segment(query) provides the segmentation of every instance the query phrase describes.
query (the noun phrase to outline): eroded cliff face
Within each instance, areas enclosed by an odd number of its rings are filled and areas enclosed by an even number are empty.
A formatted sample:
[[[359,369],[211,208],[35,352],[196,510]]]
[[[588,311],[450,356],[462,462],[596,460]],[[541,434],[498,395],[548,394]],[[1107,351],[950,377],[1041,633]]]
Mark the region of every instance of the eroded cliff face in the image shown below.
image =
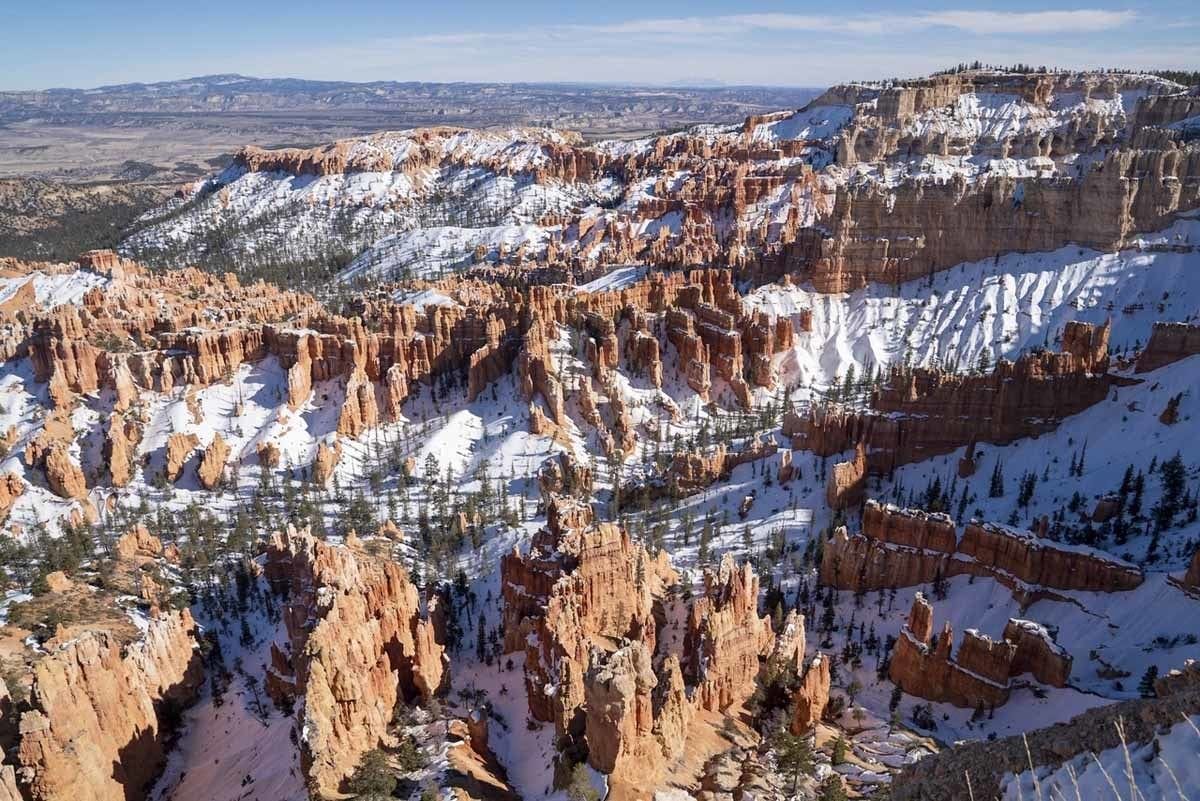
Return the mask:
[[[525,685],[531,716],[555,724],[559,737],[581,738],[592,767],[608,775],[612,798],[646,799],[676,769],[696,726],[711,727],[728,715],[736,717],[755,690],[765,666],[794,672],[801,680],[796,727],[811,728],[828,702],[830,666],[819,657],[804,671],[804,620],[792,611],[777,638],[768,617],[758,615],[758,579],[748,564],[738,568],[728,554],[718,569],[706,572],[704,592],[686,604],[674,596],[678,579],[663,554],[654,560],[617,525],[593,522],[591,508],[572,498],[550,497],[546,528],[536,534],[528,556],[515,551],[502,560],[503,615],[506,651],[525,650]],[[667,618],[677,618],[681,628],[668,646],[657,638]],[[699,736],[702,750],[713,748],[712,736]]]
[[[987,258],[997,253],[1049,251],[1070,243],[1103,251],[1117,250],[1131,242],[1132,234],[1164,228],[1178,211],[1194,208],[1200,200],[1200,151],[1168,143],[1165,148],[1116,150],[1082,178],[1021,178],[998,176],[971,182],[960,176],[944,183],[910,182],[893,189],[876,184],[838,187],[833,203],[831,237],[801,238],[785,247],[783,266],[794,270],[808,264],[814,285],[821,292],[848,292],[871,283],[898,283],[923,277],[957,264]]]
[[[1060,72],[1036,75],[980,71],[873,85],[835,86],[800,111],[753,116],[738,130],[689,130],[630,142],[585,143],[575,134],[537,129],[490,132],[443,128],[382,133],[308,149],[243,149],[233,168],[199,186],[193,213],[245,224],[262,212],[264,190],[288,197],[294,175],[329,184],[329,204],[403,231],[396,208],[435,208],[464,191],[445,178],[464,169],[546,185],[579,200],[533,215],[513,201],[505,211],[540,234],[512,246],[501,237],[463,246],[458,263],[541,269],[559,276],[577,278],[612,265],[645,264],[671,269],[706,264],[729,266],[743,279],[774,280],[790,274],[826,292],[842,292],[873,282],[895,283],[1003,252],[1053,250],[1070,243],[1107,250],[1127,244],[1135,232],[1161,229],[1175,214],[1200,204],[1200,149],[1170,125],[1196,112],[1196,94],[1166,80],[1141,74]],[[202,242],[165,223],[140,232],[125,247],[147,252],[172,235],[199,254]],[[339,191],[338,176],[358,172],[376,174],[382,187],[365,195]],[[367,275],[402,271],[387,261],[388,242],[380,242],[355,271]],[[734,365],[738,356],[731,348],[714,368]],[[327,220],[313,210],[314,231],[324,233]],[[697,392],[706,384],[702,369],[691,374]]]
[[[1040,352],[1023,355],[1016,362],[1000,361],[992,372],[984,375],[954,373],[935,369],[894,367],[882,387],[873,392],[867,409],[853,409],[838,405],[815,405],[804,416],[790,411],[785,414],[783,433],[791,437],[793,448],[809,450],[821,456],[832,456],[864,444],[867,470],[882,475],[902,465],[945,454],[972,443],[985,442],[1004,444],[1052,430],[1065,418],[1104,400],[1111,386],[1126,381],[1104,372],[1108,365],[1108,327],[1073,322],[1066,334],[1062,353]],[[850,488],[861,472],[855,463],[840,463],[831,475],[830,502],[839,501],[843,484]]]
[[[619,368],[658,387],[673,368],[684,381],[703,373],[708,388],[713,377],[729,404],[750,407],[753,387],[775,384],[775,356],[792,344],[792,321],[746,310],[729,270],[710,269],[652,274],[618,288],[579,291],[573,286],[454,277],[407,287],[436,293],[447,301],[420,306],[396,299],[394,289],[360,295],[354,318],[331,314],[310,296],[189,270],[156,274],[104,250],[81,256],[80,266],[11,263],[14,274],[79,272],[92,282],[104,281],[103,291],[87,292],[80,304],[44,308],[33,296],[0,313],[0,325],[12,346],[1,358],[29,358],[37,381],[46,383],[54,409],[26,451],[26,463],[43,471],[54,493],[83,501],[94,486],[128,487],[146,456],[142,442],[154,395],[185,388],[191,424],[168,433],[163,458],[167,480],[178,483],[192,469],[202,487],[215,490],[231,462],[242,459],[224,439],[193,430],[205,416],[195,395],[200,388],[233,380],[240,368],[273,360],[286,374],[285,404],[292,411],[333,405],[337,423],[313,454],[312,473],[318,484],[329,482],[337,467],[340,439],[358,439],[380,424],[402,420],[404,402],[425,384],[466,382],[468,399],[475,399],[495,382],[511,374],[530,405],[531,430],[569,444],[571,426],[594,432],[607,456],[624,460],[639,439],[631,402],[614,372]],[[104,469],[87,475],[74,455],[80,436],[70,421],[82,399],[110,389],[114,400],[103,440]],[[591,376],[560,376],[553,352],[568,336],[580,339]],[[263,441],[268,456],[279,445]]]
[[[863,531],[851,536],[844,527],[837,530],[823,548],[820,580],[823,585],[857,591],[915,586],[959,575],[990,577],[1007,587],[1025,605],[1043,597],[1056,597],[1054,590],[1117,592],[1135,589],[1145,579],[1141,570],[1102,551],[1057,543],[1031,533],[992,523],[970,521],[959,539],[954,521],[947,515],[900,509],[871,500],[864,506]]]
[[[709,711],[724,711],[745,701],[754,691],[762,662],[773,650],[775,638],[768,618],[757,615],[759,582],[750,565],[736,566],[731,555],[726,553],[718,570],[705,573],[705,594],[694,600],[689,611],[685,644],[685,673],[696,686],[696,696],[699,707]]]
[[[448,665],[434,599],[423,606],[418,592],[400,565],[340,546],[331,546],[302,531],[290,530],[274,535],[267,549],[264,574],[274,590],[286,598],[285,619],[289,641],[276,644],[272,660],[277,663],[266,683],[273,696],[288,695],[303,699],[303,725],[302,760],[310,783],[322,797],[338,797],[341,784],[358,764],[362,754],[389,740],[389,728],[397,708],[418,698],[430,699],[446,685]]]
[[[1180,323],[1156,322],[1152,330],[1151,336],[1145,347],[1139,355],[1136,364],[1136,372],[1141,373],[1157,369],[1184,358],[1200,353],[1200,325]]]
[[[549,502],[547,527],[537,533],[527,557],[515,551],[501,561],[504,608],[505,650],[525,650],[525,683],[531,714],[537,719],[554,723],[560,733],[568,732],[584,701],[584,677],[591,665],[593,647],[625,640],[642,642],[653,653],[656,628],[653,616],[654,601],[675,578],[664,553],[653,560],[641,545],[634,544],[624,530],[612,523],[594,523],[588,505],[562,496]]]
[[[917,593],[907,622],[889,658],[889,678],[906,692],[921,698],[966,708],[987,709],[1006,703],[1009,697],[1011,677],[1031,672],[1036,679],[1053,686],[1066,686],[1073,660],[1054,640],[1045,628],[1031,621],[1010,619],[1000,640],[995,640],[973,629],[966,631],[958,648],[954,653],[954,633],[949,623],[945,624],[940,634],[934,639],[933,609],[921,594]]]
[[[58,801],[67,797],[95,801],[129,801],[143,798],[165,762],[163,716],[164,707],[183,708],[195,698],[203,677],[194,621],[188,611],[161,614],[150,621],[141,639],[126,645],[109,632],[87,632],[36,663],[29,709],[21,714],[16,758],[19,783],[34,801]]]

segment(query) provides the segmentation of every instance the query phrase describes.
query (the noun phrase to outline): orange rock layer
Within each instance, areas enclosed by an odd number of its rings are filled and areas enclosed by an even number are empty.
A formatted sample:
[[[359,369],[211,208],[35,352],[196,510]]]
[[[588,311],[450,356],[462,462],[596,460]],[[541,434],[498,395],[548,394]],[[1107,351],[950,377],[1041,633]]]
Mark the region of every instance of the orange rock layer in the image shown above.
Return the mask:
[[[335,796],[364,753],[381,745],[398,705],[419,697],[429,699],[442,690],[447,680],[448,659],[445,655],[436,600],[431,599],[423,610],[418,591],[398,564],[320,541],[305,532],[291,530],[273,535],[266,552],[265,575],[275,591],[287,597],[284,615],[289,640],[273,648],[274,667],[267,679],[267,690],[275,697],[304,696],[302,761],[310,783],[323,797]]]
[[[822,585],[857,591],[914,586],[962,574],[993,578],[1013,591],[1014,596],[1026,604],[1043,597],[1056,597],[1055,590],[1114,592],[1136,589],[1145,577],[1139,569],[1097,550],[1065,545],[1001,525],[971,521],[965,527],[960,541],[953,520],[946,515],[899,509],[869,500],[864,508],[862,533],[851,535],[842,526],[823,547],[820,577]]]

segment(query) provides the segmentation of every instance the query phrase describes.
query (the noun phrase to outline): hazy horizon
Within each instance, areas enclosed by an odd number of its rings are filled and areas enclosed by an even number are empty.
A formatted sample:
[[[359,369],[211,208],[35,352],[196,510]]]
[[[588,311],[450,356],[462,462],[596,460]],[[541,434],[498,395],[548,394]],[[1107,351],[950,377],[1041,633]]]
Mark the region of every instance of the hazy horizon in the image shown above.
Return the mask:
[[[0,23],[9,34],[0,62],[5,91],[98,87],[131,83],[155,83],[219,73],[349,82],[538,83],[707,87],[713,82],[731,86],[801,87],[924,74],[962,62],[1021,63],[1071,68],[1192,69],[1200,65],[1200,17],[1192,4],[1173,0],[1148,6],[1100,1],[1081,7],[1018,2],[984,8],[972,3],[888,4],[850,1],[831,13],[825,5],[750,2],[732,12],[727,2],[663,0],[651,8],[621,0],[595,7],[565,6],[538,0],[503,5],[477,2],[410,10],[377,0],[337,8],[334,20],[327,4],[273,0],[248,5],[219,0],[184,18],[174,9],[128,2],[97,7],[79,0],[53,1],[0,13]]]

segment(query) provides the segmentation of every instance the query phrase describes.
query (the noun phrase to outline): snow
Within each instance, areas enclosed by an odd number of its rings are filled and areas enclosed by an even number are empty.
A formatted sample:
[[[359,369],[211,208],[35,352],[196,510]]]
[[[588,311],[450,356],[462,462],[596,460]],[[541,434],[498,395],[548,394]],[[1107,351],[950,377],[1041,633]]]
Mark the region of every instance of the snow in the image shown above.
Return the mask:
[[[401,289],[393,299],[399,302],[410,306],[419,311],[425,311],[428,306],[458,306],[457,302],[442,293],[430,289],[420,291],[406,295]]]
[[[368,279],[374,280],[396,278],[404,276],[417,278],[432,277],[467,266],[475,261],[477,250],[482,249],[484,255],[496,259],[501,248],[510,253],[521,248],[530,257],[543,255],[552,229],[532,224],[510,224],[475,229],[453,226],[421,228],[389,236],[372,244],[339,274],[338,280],[344,282]]]
[[[1157,734],[1151,743],[1129,743],[1128,751],[1120,746],[1094,754],[1081,754],[1063,765],[1050,767],[1039,766],[1034,772],[1026,771],[1016,776],[1006,774],[1002,783],[1002,801],[1018,801],[1031,798],[1079,798],[1088,799],[1115,798],[1119,801],[1173,801],[1191,796],[1200,785],[1200,728],[1200,716],[1191,716],[1175,724],[1164,734]]]
[[[270,662],[270,647],[272,640],[288,640],[283,622],[272,623],[257,605],[236,615],[248,621],[254,640],[243,646],[238,627],[197,611],[201,625],[219,635],[225,666],[234,676],[221,701],[215,700],[211,683],[205,682],[199,701],[185,712],[181,738],[169,754],[166,768],[150,796],[150,801],[305,801],[308,797],[297,746],[291,738],[297,719],[276,709],[260,686]],[[244,676],[255,676],[261,682],[256,690],[246,684]],[[234,668],[239,661],[245,673]]]
[[[819,140],[828,139],[840,131],[853,118],[853,107],[844,105],[811,105],[782,120],[756,125],[750,136],[757,141],[794,140]]]
[[[1076,320],[1100,324],[1111,318],[1110,350],[1117,352],[1145,344],[1156,320],[1193,321],[1200,319],[1200,288],[1189,278],[1200,262],[1194,248],[1200,246],[1200,220],[1182,219],[1161,233],[1140,237],[1133,248],[1106,254],[1070,245],[1048,253],[1010,254],[993,259],[958,265],[927,280],[910,281],[897,287],[871,286],[851,293],[821,294],[806,286],[784,287],[768,284],[747,296],[747,305],[798,322],[801,311],[811,312],[812,332],[801,332],[798,323],[794,347],[781,362],[786,381],[825,386],[853,366],[860,377],[869,365],[880,366],[900,362],[907,355],[913,365],[957,362],[963,370],[974,365],[985,350],[993,363],[1000,357],[1015,359],[1022,351],[1041,346],[1054,347],[1067,321]]]
[[[35,271],[26,275],[0,279],[0,304],[12,299],[17,292],[29,282],[33,282],[36,301],[43,309],[52,309],[62,305],[79,305],[88,291],[106,286],[109,282],[108,277],[86,270],[75,270],[61,273],[48,273],[41,271]]]
[[[648,267],[641,265],[630,265],[630,266],[612,268],[602,276],[590,282],[577,286],[576,291],[583,293],[590,293],[620,290],[631,286],[644,278],[648,271]]]

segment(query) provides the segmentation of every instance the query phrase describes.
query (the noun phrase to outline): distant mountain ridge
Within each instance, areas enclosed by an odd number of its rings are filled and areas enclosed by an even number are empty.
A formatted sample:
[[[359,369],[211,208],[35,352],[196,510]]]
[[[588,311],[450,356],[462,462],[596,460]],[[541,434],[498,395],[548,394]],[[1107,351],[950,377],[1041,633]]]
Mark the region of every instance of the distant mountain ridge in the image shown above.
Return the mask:
[[[477,82],[443,83],[412,81],[383,81],[361,82],[312,80],[296,78],[261,78],[228,73],[149,83],[137,82],[88,88],[0,91],[0,120],[11,121],[40,118],[47,114],[70,115],[219,112],[372,110],[394,112],[420,110],[465,115],[471,106],[479,117],[502,109],[520,109],[531,117],[591,109],[633,114],[653,108],[661,110],[693,109],[695,119],[731,118],[767,108],[798,107],[817,94],[818,89],[701,85],[676,85],[526,84]]]

